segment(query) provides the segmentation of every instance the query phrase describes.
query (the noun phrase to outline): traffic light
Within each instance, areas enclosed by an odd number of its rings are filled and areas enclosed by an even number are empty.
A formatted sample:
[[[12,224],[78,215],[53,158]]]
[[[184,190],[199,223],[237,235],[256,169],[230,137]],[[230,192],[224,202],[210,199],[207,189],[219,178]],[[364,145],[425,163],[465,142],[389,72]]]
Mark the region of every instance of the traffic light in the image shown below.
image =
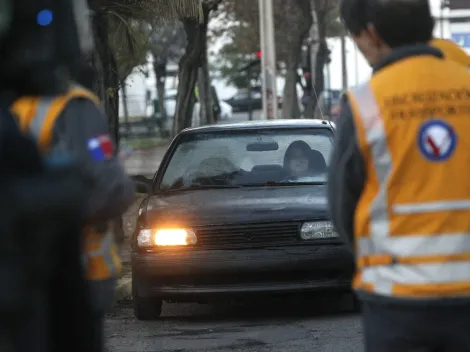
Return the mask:
[[[241,72],[250,70],[255,67],[260,65],[261,63],[262,52],[261,51],[257,51],[259,52],[256,52],[256,58],[251,60],[244,66],[240,69]]]
[[[325,62],[326,64],[330,64],[331,62],[331,51],[327,46],[325,55],[326,59],[325,57]]]

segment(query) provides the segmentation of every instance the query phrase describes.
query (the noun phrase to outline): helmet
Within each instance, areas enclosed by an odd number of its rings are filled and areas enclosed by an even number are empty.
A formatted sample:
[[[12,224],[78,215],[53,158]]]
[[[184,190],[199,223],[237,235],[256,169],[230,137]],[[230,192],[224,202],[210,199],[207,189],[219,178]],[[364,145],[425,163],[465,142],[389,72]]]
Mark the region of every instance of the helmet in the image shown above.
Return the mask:
[[[470,57],[459,45],[454,42],[450,40],[444,39],[433,39],[430,43],[430,45],[442,51],[445,58],[449,59],[465,66],[466,67],[470,68]]]
[[[35,95],[54,94],[61,92],[67,88],[69,66],[75,59],[92,50],[93,45],[86,0],[0,0],[0,49],[2,53],[0,60],[0,88],[4,89],[13,90],[21,94]],[[42,21],[40,15],[47,13],[48,21]],[[2,7],[11,10],[3,15]]]
[[[8,0],[0,0],[0,40],[3,38],[8,31],[9,28],[12,20],[12,5],[10,1]]]

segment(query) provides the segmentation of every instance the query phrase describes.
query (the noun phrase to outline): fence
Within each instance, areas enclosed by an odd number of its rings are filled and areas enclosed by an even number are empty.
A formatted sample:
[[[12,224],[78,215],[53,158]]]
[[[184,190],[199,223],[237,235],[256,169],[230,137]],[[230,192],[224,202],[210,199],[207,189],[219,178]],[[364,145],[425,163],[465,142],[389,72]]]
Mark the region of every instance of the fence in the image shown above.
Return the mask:
[[[147,118],[143,118],[139,120],[124,122],[121,121],[119,124],[119,130],[121,138],[128,139],[138,138],[157,137],[161,137],[165,138],[168,137],[170,131],[168,123],[164,123],[161,119],[153,117],[149,117]]]

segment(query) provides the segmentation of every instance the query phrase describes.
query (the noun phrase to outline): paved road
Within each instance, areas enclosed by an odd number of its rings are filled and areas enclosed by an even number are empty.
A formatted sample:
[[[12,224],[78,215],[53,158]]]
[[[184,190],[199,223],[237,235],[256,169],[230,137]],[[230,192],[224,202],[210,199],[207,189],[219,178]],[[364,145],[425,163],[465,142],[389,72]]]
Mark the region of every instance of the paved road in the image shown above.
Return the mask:
[[[297,304],[291,301],[275,302],[253,305],[229,305],[167,304],[164,308],[164,315],[159,321],[147,322],[134,320],[130,300],[121,301],[112,314],[108,315],[106,322],[106,336],[107,352],[196,352],[203,351],[226,352],[266,352],[270,351],[299,352],[359,352],[363,350],[362,331],[359,316],[348,312],[346,299],[342,303],[326,301],[318,297],[318,303],[313,305]]]
[[[120,301],[113,313],[108,315],[106,322],[106,343],[108,352],[199,352],[203,351],[222,352],[292,352],[359,352],[363,350],[361,325],[359,316],[349,312],[347,298],[340,302],[326,300],[326,297],[315,297],[315,304],[295,303],[291,301],[271,302],[249,305],[233,305],[165,304],[162,320],[151,322],[137,321],[133,316],[131,299]],[[141,151],[125,164],[138,173],[153,173],[158,165],[165,148],[153,150]],[[246,114],[237,114],[230,121],[246,121]]]

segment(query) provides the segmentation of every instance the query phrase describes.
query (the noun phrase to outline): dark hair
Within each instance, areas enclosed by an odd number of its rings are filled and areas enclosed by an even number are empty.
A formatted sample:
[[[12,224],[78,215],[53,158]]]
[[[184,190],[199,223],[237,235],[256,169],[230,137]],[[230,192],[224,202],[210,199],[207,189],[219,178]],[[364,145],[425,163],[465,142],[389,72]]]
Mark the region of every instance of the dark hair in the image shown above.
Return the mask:
[[[429,0],[342,0],[340,7],[340,15],[348,31],[354,35],[358,35],[366,28],[368,24],[373,24],[380,35],[387,45],[393,48],[401,46],[419,43],[426,43],[431,40],[434,26],[434,20],[430,12]]]
[[[285,153],[284,160],[284,167],[287,167],[289,162],[292,158],[294,150],[297,149],[301,150],[304,155],[308,158],[309,158],[311,151],[311,149],[309,145],[305,142],[301,140],[296,140],[290,144]]]

